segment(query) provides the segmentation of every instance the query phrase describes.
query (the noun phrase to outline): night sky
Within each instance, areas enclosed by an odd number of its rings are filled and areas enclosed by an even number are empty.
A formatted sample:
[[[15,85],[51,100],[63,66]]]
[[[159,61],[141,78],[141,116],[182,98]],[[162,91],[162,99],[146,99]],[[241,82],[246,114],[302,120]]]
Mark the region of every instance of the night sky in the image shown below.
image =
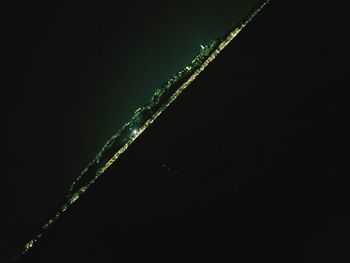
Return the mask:
[[[58,223],[22,262],[105,262],[143,259],[184,260],[186,254],[193,259],[228,257],[241,262],[264,260],[280,262],[319,262],[323,260],[338,262],[345,257],[346,240],[349,230],[346,203],[348,192],[342,170],[343,125],[346,120],[340,114],[344,105],[341,89],[346,88],[348,23],[344,7],[322,4],[314,5],[299,1],[273,1],[270,5],[260,14],[203,74],[161,117]],[[2,95],[6,137],[4,141],[6,154],[2,184],[3,202],[0,251],[1,258],[13,255],[58,208],[67,192],[69,185],[113,133],[127,121],[135,110],[146,102],[157,88],[192,59],[200,50],[200,45],[227,33],[258,1],[218,1],[126,1],[75,3],[69,1],[49,2],[18,1],[7,7],[8,18],[6,86]]]
[[[12,76],[7,97],[13,104],[8,111],[11,141],[10,153],[12,161],[20,159],[22,169],[35,172],[28,176],[22,176],[20,171],[9,172],[10,182],[19,196],[26,196],[27,204],[22,204],[19,197],[15,210],[14,218],[20,218],[25,229],[31,229],[38,224],[38,218],[47,218],[66,194],[68,187],[85,166],[92,160],[104,144],[124,123],[130,119],[134,111],[148,101],[155,90],[168,80],[170,76],[188,64],[200,50],[200,45],[223,35],[231,28],[255,5],[257,1],[187,1],[186,4],[154,1],[139,1],[135,2],[117,1],[101,3],[92,2],[81,4],[62,1],[58,3],[27,2],[23,1],[13,8],[9,23],[10,37],[8,42]],[[16,150],[20,147],[33,152],[29,158]],[[26,218],[27,213],[39,217],[32,220]]]

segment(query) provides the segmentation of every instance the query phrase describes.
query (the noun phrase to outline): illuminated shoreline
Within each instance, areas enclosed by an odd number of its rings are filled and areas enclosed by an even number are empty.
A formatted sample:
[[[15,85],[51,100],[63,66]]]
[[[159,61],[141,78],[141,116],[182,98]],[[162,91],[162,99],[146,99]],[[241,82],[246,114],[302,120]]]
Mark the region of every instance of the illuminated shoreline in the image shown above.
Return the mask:
[[[226,35],[221,41],[213,42],[206,46],[201,46],[201,52],[191,63],[172,78],[163,86],[155,92],[149,103],[145,106],[136,111],[130,122],[126,123],[105,145],[95,158],[82,172],[78,178],[74,181],[69,190],[69,193],[63,205],[59,210],[41,229],[30,241],[25,244],[23,249],[15,260],[17,260],[31,249],[45,233],[73,203],[75,203],[84,192],[117,160],[140,135],[169,107],[178,97],[207,67],[221,52],[246,26],[271,0],[265,0],[255,7],[245,19],[241,20],[237,27]]]

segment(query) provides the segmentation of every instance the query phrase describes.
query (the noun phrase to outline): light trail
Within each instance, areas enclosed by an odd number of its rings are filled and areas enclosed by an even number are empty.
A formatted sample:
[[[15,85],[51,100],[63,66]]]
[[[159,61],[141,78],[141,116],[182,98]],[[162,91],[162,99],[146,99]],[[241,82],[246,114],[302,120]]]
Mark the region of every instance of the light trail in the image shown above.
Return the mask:
[[[170,80],[166,86],[157,90],[151,101],[157,99],[152,105],[157,109],[140,127],[132,129],[125,141],[112,156],[102,163],[102,166],[98,168],[91,178],[87,183],[76,190],[77,184],[83,179],[87,172],[93,170],[94,166],[98,165],[106,151],[110,149],[118,138],[122,137],[122,133],[129,127],[133,125],[138,114],[153,109],[148,106],[136,111],[134,116],[131,121],[126,124],[121,130],[108,141],[101,151],[96,157],[73,183],[65,202],[59,210],[41,229],[31,240],[27,242],[19,255],[15,258],[15,262],[19,259],[31,249],[45,233],[73,203],[75,203],[84,192],[115,162],[141,134],[168,108],[178,97],[207,67],[221,52],[248,24],[256,15],[260,13],[265,6],[271,0],[264,0],[255,7],[225,38],[218,42],[213,42],[207,47],[201,45],[202,53],[193,60],[191,65],[187,67],[176,76],[174,80]],[[184,75],[188,77],[172,94],[167,100],[159,105],[159,100],[167,90],[168,91],[179,82],[183,81]],[[158,97],[158,93],[161,93]]]

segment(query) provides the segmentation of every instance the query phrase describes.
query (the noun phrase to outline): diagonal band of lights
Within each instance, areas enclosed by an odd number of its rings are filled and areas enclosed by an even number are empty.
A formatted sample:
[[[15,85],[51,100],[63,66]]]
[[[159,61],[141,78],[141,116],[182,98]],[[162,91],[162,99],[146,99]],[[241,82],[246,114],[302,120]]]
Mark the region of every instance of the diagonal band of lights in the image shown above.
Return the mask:
[[[75,193],[70,193],[67,198],[65,203],[59,210],[41,229],[32,239],[25,244],[21,252],[15,260],[17,260],[23,255],[27,253],[34,245],[71,205],[76,202],[83,193],[107,170],[128,148],[171,104],[175,101],[178,97],[207,67],[221,52],[248,24],[271,0],[264,0],[259,3],[236,27],[226,36],[197,68],[192,73],[185,82],[174,91],[167,101],[163,103],[160,108],[144,122],[139,128],[134,130],[129,136],[124,144],[118,149],[116,153],[103,164],[94,174],[94,175],[89,182],[75,191]],[[72,184],[71,190],[74,189],[75,184],[81,177],[81,176]],[[82,174],[87,170],[86,168]]]

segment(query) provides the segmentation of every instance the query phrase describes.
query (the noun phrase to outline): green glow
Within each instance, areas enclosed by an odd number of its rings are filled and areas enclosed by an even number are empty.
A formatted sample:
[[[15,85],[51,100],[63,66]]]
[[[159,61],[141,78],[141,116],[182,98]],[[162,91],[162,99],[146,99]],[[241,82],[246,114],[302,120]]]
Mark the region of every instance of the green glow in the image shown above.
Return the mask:
[[[127,149],[167,108],[206,68],[220,53],[263,8],[270,0],[265,0],[260,4],[230,32],[225,37],[218,41],[212,41],[206,45],[200,45],[200,52],[191,62],[191,63],[169,79],[163,86],[156,90],[154,94],[148,103],[142,107],[136,110],[131,120],[124,125],[116,134],[111,137],[94,159],[82,172],[80,176],[74,181],[69,190],[69,193],[63,205],[55,215],[45,224],[37,235],[25,244],[22,255],[29,251],[42,236],[72,204],[76,202],[79,198]]]

